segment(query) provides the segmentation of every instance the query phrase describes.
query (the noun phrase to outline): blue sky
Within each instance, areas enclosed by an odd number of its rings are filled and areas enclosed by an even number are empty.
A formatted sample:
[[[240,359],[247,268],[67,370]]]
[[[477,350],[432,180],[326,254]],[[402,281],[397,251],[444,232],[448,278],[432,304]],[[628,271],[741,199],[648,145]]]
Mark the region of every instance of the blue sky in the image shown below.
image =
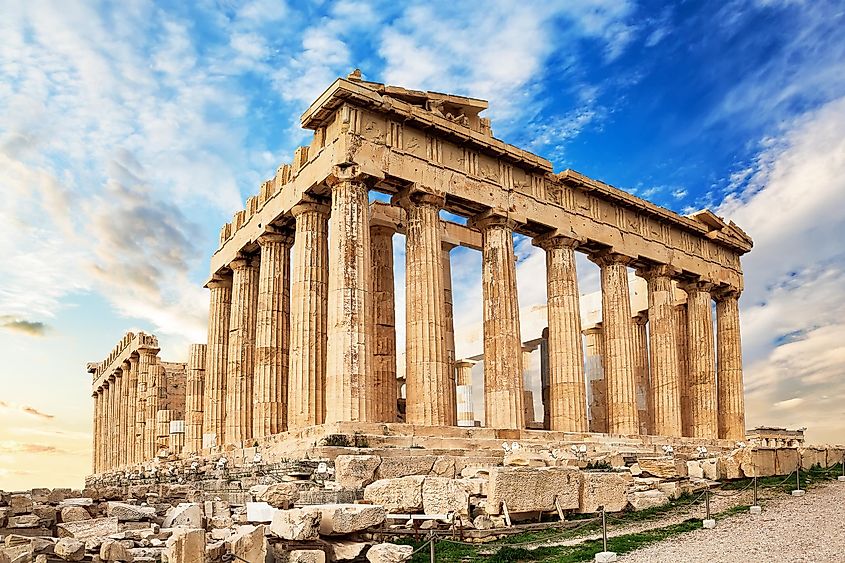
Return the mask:
[[[134,0],[118,3],[76,2],[60,10],[49,2],[0,0],[0,253],[0,355],[0,484],[76,484],[89,467],[90,398],[85,362],[101,359],[126,330],[148,330],[161,336],[165,359],[185,359],[188,342],[204,342],[207,295],[201,287],[220,227],[309,134],[298,128],[299,113],[335,78],[359,67],[368,80],[487,98],[495,136],[551,159],[557,171],[571,167],[683,214],[706,206],[735,221],[755,239],[756,247],[744,262],[747,286],[742,302],[749,422],[809,427],[813,440],[842,442],[845,356],[845,34],[845,9],[841,2],[774,0],[670,3],[600,0],[577,2],[391,2],[236,2],[156,3]],[[477,341],[480,300],[478,256],[464,250],[453,255],[458,328],[468,352]],[[545,301],[543,258],[526,240],[518,240],[520,301],[525,319]],[[582,259],[579,274],[583,292],[596,290],[595,268]],[[397,266],[403,264],[402,241],[396,237]],[[525,339],[536,327],[526,322]]]

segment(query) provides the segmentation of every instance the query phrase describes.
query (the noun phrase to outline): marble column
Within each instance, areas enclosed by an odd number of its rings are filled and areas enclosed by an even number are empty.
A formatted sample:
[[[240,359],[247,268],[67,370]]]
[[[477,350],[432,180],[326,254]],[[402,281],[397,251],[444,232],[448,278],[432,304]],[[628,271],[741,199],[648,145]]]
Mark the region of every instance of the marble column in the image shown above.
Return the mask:
[[[690,396],[692,436],[700,438],[718,438],[717,397],[715,362],[715,351],[711,294],[712,284],[704,282],[682,284],[681,289],[687,292],[687,343],[689,367],[688,382],[688,390]]]
[[[457,422],[457,426],[475,427],[475,417],[473,405],[472,386],[472,372],[473,362],[463,360],[455,363],[457,374],[456,384]]]
[[[442,268],[444,296],[445,326],[445,343],[447,355],[447,365],[450,387],[456,387],[455,344],[454,323],[454,311],[452,287],[451,262],[451,251],[456,245],[446,242],[441,241],[442,255]],[[455,412],[457,417],[457,396],[450,394],[449,399],[455,402],[447,408],[451,412]]]
[[[647,311],[643,311],[632,318],[632,334],[633,342],[632,353],[634,361],[636,388],[636,399],[639,423],[639,434],[644,435],[654,434],[651,430],[653,425],[651,418],[652,411],[649,366],[649,357],[647,327],[649,320]]]
[[[94,408],[93,411],[93,424],[92,433],[93,437],[92,442],[92,470],[95,474],[100,472],[100,428],[101,391],[98,387],[92,395]]]
[[[648,294],[648,337],[649,351],[651,432],[655,435],[678,437],[682,435],[680,392],[680,375],[679,368],[676,324],[672,280],[675,270],[667,266],[657,266],[637,272],[647,280]]]
[[[328,292],[326,406],[326,422],[355,421],[368,422],[374,420],[374,386],[372,366],[371,289],[371,256],[369,222],[368,187],[353,167],[342,169],[338,167],[330,178],[332,205],[330,220],[330,262]]]
[[[630,435],[639,433],[639,424],[636,400],[636,384],[633,361],[633,342],[630,299],[627,266],[632,260],[628,257],[614,252],[602,252],[591,256],[591,260],[601,267],[602,306],[602,320],[604,335],[604,369],[607,391],[608,433]]]
[[[323,423],[326,415],[325,389],[326,381],[328,268],[328,206],[314,202],[301,202],[291,209],[297,226],[294,238],[290,312],[289,369],[288,375],[287,422],[289,431]]]
[[[130,465],[137,463],[136,456],[136,447],[137,431],[136,427],[137,417],[137,407],[138,399],[137,395],[138,385],[138,355],[132,354],[128,361],[128,379],[126,379],[127,390],[126,388],[127,403],[126,422],[127,427],[125,432],[126,440],[126,463]]]
[[[450,375],[450,367],[446,342],[446,318],[443,268],[439,213],[442,198],[428,194],[415,193],[404,199],[402,204],[406,211],[407,220],[406,241],[406,422],[410,424],[432,426],[456,425],[455,385]]]
[[[397,367],[396,350],[394,278],[393,246],[392,239],[396,229],[383,225],[371,225],[370,230],[371,245],[373,310],[372,319],[374,324],[373,333],[373,375],[375,383],[376,403],[377,409],[374,417],[376,421],[393,422],[397,420],[397,398],[396,371]]]
[[[484,369],[485,409],[485,426],[497,429],[521,429],[525,427],[520,323],[513,238],[514,222],[504,217],[494,215],[476,219],[471,223],[482,232],[482,280],[483,302]]]
[[[147,452],[146,460],[154,459],[158,454],[159,450],[158,413],[161,408],[162,387],[164,382],[163,367],[160,363],[160,359],[156,358],[154,362],[151,362],[148,369],[145,432],[145,448]]]
[[[738,302],[740,292],[732,288],[722,288],[716,294],[717,347],[718,375],[718,413],[719,439],[745,440],[744,387],[743,380],[739,309]]]
[[[138,379],[136,395],[136,411],[134,455],[137,464],[148,460],[146,446],[146,409],[149,369],[151,362],[154,362],[155,354],[153,350],[144,348],[138,348]]]
[[[122,370],[119,368],[114,371],[112,393],[113,409],[112,413],[113,419],[113,438],[112,465],[115,469],[121,465],[121,455],[123,444],[123,430],[121,413],[122,409]]]
[[[113,413],[112,388],[113,383],[111,379],[107,379],[103,385],[103,398],[104,402],[103,431],[102,435],[103,441],[103,461],[102,472],[109,471],[112,466],[111,458],[113,451],[113,447],[112,438],[114,434],[112,426],[113,422]]]
[[[197,453],[202,451],[203,422],[203,404],[206,370],[207,344],[191,344],[189,351],[189,360],[187,369],[185,405],[184,417],[185,421],[184,452]]]
[[[287,396],[289,360],[290,250],[294,239],[291,233],[267,233],[257,238],[261,248],[261,259],[259,273],[255,342],[254,405],[252,436],[256,438],[280,433],[287,429]]]
[[[580,241],[562,236],[546,236],[535,239],[534,244],[545,250],[547,287],[549,386],[548,393],[549,429],[570,432],[584,432],[588,430],[584,368],[578,284],[575,257],[575,249]]]
[[[607,389],[604,371],[604,337],[601,322],[598,325],[584,330],[585,366],[585,375],[587,383],[587,396],[589,408],[589,431],[597,433],[608,433],[607,406]]]
[[[131,365],[128,359],[122,363],[121,375],[119,385],[119,422],[120,436],[119,445],[120,449],[118,457],[120,466],[126,466],[129,462],[128,449],[133,446],[133,441],[129,436],[129,394]]]
[[[232,274],[216,275],[207,285],[210,291],[206,369],[206,375],[203,404],[203,428],[202,445],[203,449],[223,446],[225,434],[228,356],[232,294]]]
[[[687,307],[686,303],[674,305],[675,335],[675,341],[677,346],[678,370],[678,389],[681,423],[681,436],[692,437],[692,427],[690,395],[688,382],[689,376],[687,325]]]
[[[230,267],[233,272],[231,309],[230,313],[226,392],[225,444],[238,445],[252,438],[253,385],[254,381],[256,321],[259,264],[257,258],[242,256],[232,261]]]

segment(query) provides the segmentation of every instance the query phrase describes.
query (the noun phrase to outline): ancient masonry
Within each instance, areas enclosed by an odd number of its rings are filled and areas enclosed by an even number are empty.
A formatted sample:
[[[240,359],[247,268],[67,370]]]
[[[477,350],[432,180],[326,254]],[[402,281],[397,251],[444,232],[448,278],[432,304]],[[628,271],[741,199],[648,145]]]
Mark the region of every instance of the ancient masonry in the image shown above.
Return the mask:
[[[753,245],[743,230],[705,210],[684,217],[569,169],[555,174],[549,161],[493,137],[483,100],[365,82],[357,72],[334,82],[302,115],[302,126],[315,132],[310,146],[301,147],[221,230],[220,245],[211,260],[208,342],[191,348],[188,368],[160,363],[154,336],[128,334],[105,361],[91,366],[95,404],[94,472],[98,474],[167,454],[215,453],[251,446],[274,435],[324,425],[402,422],[420,429],[472,425],[481,411],[488,428],[513,431],[529,427],[533,403],[525,388],[513,237],[515,233],[531,238],[547,255],[548,328],[543,339],[543,425],[545,431],[743,440],[745,431],[738,300],[744,285],[740,259]],[[482,251],[484,405],[472,405],[472,363],[455,358],[450,250],[459,245]],[[396,232],[406,235],[406,345],[404,398],[399,391],[394,311],[392,237]],[[582,328],[575,253],[582,252],[601,268],[601,323]],[[647,282],[647,310],[631,312],[629,268]],[[390,195],[391,203],[369,203],[370,191]],[[466,218],[466,225],[440,219],[440,210]]]

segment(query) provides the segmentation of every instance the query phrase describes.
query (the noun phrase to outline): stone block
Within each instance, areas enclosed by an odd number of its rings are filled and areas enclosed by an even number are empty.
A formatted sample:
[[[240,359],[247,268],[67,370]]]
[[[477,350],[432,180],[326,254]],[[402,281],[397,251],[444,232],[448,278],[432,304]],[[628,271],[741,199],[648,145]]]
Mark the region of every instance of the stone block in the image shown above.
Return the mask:
[[[790,448],[780,448],[775,451],[776,469],[775,467],[776,475],[787,475],[798,468],[799,458],[798,450]]]
[[[100,518],[59,524],[57,525],[58,537],[69,537],[84,540],[91,538],[108,536],[119,532],[119,523],[117,518],[111,517]]]
[[[665,481],[667,482],[662,482],[657,485],[657,489],[665,494],[669,499],[676,500],[683,494],[683,490],[679,482],[675,481]]]
[[[700,460],[700,465],[703,474],[703,478],[710,480],[720,480],[719,463],[718,458],[709,458]]]
[[[326,536],[338,536],[363,531],[374,526],[378,526],[384,522],[386,514],[386,509],[382,505],[354,504],[335,504],[333,505],[316,505],[308,508],[320,511],[321,517],[319,524],[319,534]]]
[[[267,487],[265,491],[257,499],[267,503],[272,507],[280,509],[285,509],[292,508],[295,503],[299,500],[300,494],[300,487],[294,483],[276,483]]]
[[[126,547],[119,541],[111,539],[105,539],[100,547],[99,556],[102,561],[107,561],[132,562],[134,559]]]
[[[30,490],[30,496],[33,503],[48,503],[49,501],[50,489],[46,488],[35,488]]]
[[[7,527],[12,529],[21,528],[35,528],[39,526],[40,519],[37,515],[31,514],[24,514],[22,515],[12,516],[8,518]]]
[[[272,534],[282,539],[299,541],[314,540],[319,537],[319,528],[321,516],[321,512],[311,507],[300,509],[276,510],[269,529]]]
[[[827,448],[826,453],[826,460],[825,467],[831,467],[843,463],[843,458],[845,455],[845,449],[839,448]]]
[[[741,468],[743,460],[750,455],[748,448],[741,448],[719,458],[719,468],[720,478],[730,480],[743,478],[744,476]]]
[[[375,480],[375,473],[381,463],[381,457],[373,455],[338,455],[335,460],[335,480],[337,484],[343,488],[350,489],[360,489],[371,483]]]
[[[506,453],[503,460],[503,465],[509,467],[545,467],[553,463],[548,452],[532,452],[524,449],[520,449],[515,451]]]
[[[181,503],[167,511],[163,524],[165,528],[181,527],[192,528],[203,528],[203,507],[198,503]]]
[[[367,503],[382,505],[388,512],[397,513],[409,513],[416,512],[422,509],[422,486],[425,476],[414,475],[404,477],[378,480],[367,486],[364,491],[364,499]]]
[[[691,478],[704,479],[704,471],[700,460],[687,460],[687,469],[688,477]]]
[[[679,477],[676,467],[674,458],[655,458],[651,459],[645,458],[638,458],[638,464],[641,471],[653,477],[668,478]]]
[[[827,450],[823,448],[807,448],[799,450],[801,462],[801,467],[804,469],[808,469],[817,466],[824,468],[826,465]]]
[[[9,505],[12,515],[18,515],[30,513],[32,512],[33,504],[32,497],[28,494],[12,494],[9,501]]]
[[[750,514],[754,515],[758,515],[762,513],[762,511],[761,506],[757,505],[753,506],[750,506]]]
[[[776,475],[776,463],[775,450],[771,449],[760,449],[754,448],[750,456],[743,460],[741,467],[743,474],[747,477],[764,477]]]
[[[800,489],[796,489],[791,491],[791,495],[794,497],[801,497],[805,495],[805,491]]]
[[[118,518],[119,523],[120,522],[148,520],[156,516],[156,508],[149,506],[142,506],[119,502],[110,501],[106,503],[106,515]],[[75,507],[83,510],[81,507]]]
[[[320,550],[303,550],[300,549],[296,550],[292,550],[289,554],[288,559],[288,563],[326,563],[326,556],[324,551]]]
[[[410,560],[413,552],[413,547],[408,545],[400,545],[388,543],[383,543],[372,546],[368,551],[366,556],[369,563],[402,563]]]
[[[246,502],[246,517],[248,522],[253,523],[269,523],[272,521],[274,513],[278,511],[269,504],[265,502]]]
[[[71,506],[75,506],[88,507],[93,506],[94,502],[92,498],[88,497],[74,497],[72,498],[67,498],[59,502],[58,508],[61,509],[65,507]]]
[[[8,518],[11,514],[11,509],[8,507],[2,507],[0,510],[0,528],[6,527],[7,522]]]
[[[61,509],[60,518],[62,522],[76,522],[91,519],[91,515],[84,507],[74,506],[69,506]]]
[[[701,522],[703,523],[703,528],[706,529],[714,529],[716,525],[716,523],[715,519],[705,519]]]
[[[369,544],[365,542],[361,542],[339,540],[330,542],[334,561],[348,561],[357,560],[362,554]]]
[[[244,526],[229,539],[225,542],[231,554],[236,556],[251,563],[272,563],[272,557],[270,548],[265,533],[265,528],[263,525],[255,526]]]
[[[594,559],[595,563],[614,563],[618,561],[618,555],[614,552],[599,552],[595,554]]]
[[[85,555],[85,544],[83,541],[73,538],[60,538],[54,547],[54,554],[64,560],[69,561],[81,561]]]
[[[579,513],[594,513],[599,511],[602,505],[607,512],[617,512],[623,510],[628,504],[627,496],[628,480],[621,473],[599,472],[586,471],[581,474],[581,478],[579,494],[579,502],[577,508]]]
[[[438,456],[433,464],[430,475],[442,477],[455,478],[457,474],[457,466],[455,458],[451,456]]]
[[[429,475],[437,458],[430,455],[424,455],[421,456],[384,457],[375,474],[376,480],[393,479],[408,476],[412,476]]]
[[[488,478],[462,478],[456,480],[470,496],[486,496],[487,494]]]
[[[628,501],[634,511],[639,511],[663,506],[669,503],[670,501],[669,497],[663,492],[659,490],[650,490],[631,493],[628,496]]]
[[[468,516],[469,508],[469,494],[466,487],[461,481],[444,477],[434,477],[428,476],[423,482],[422,491],[423,511],[427,515],[456,513],[464,517]]]
[[[175,530],[171,537],[167,539],[165,553],[167,557],[168,563],[205,563],[206,537],[205,529],[193,529],[181,528]]]
[[[47,498],[47,502],[52,504],[56,504],[67,498],[71,498],[74,494],[72,490],[68,488],[54,488],[50,493]]]
[[[32,513],[38,517],[42,525],[46,527],[51,527],[55,525],[57,521],[57,509],[52,506],[44,504],[35,504],[33,508]]]
[[[579,508],[580,472],[576,469],[561,467],[527,468],[519,467],[497,467],[492,470],[489,478],[487,504],[485,508],[488,514],[499,514],[503,503],[507,504],[509,512],[513,513],[543,511],[552,511],[556,509],[555,498],[562,509]]]

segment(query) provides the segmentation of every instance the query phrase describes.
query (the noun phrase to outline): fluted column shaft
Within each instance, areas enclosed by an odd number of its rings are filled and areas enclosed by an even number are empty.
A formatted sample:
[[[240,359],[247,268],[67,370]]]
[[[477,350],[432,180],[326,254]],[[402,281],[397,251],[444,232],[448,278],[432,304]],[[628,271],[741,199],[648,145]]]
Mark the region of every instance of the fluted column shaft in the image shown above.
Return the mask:
[[[184,451],[190,453],[200,452],[202,448],[203,422],[203,409],[207,348],[206,344],[191,344],[189,352],[189,358],[186,382],[185,412],[184,414],[185,424]]]
[[[155,354],[152,350],[144,349],[138,349],[138,355],[136,402],[136,407],[134,455],[137,463],[141,463],[147,460],[146,441],[146,414],[147,392],[149,372],[149,366],[154,360]]]
[[[158,453],[158,436],[157,417],[161,404],[161,392],[160,385],[163,379],[160,374],[160,369],[164,369],[159,363],[160,360],[156,357],[150,363],[148,368],[146,401],[145,442],[146,460],[154,459]]]
[[[231,308],[229,326],[229,343],[227,368],[226,401],[225,444],[238,445],[252,437],[252,421],[255,357],[256,316],[258,294],[258,278],[259,268],[258,261],[251,257],[241,257],[232,261],[230,265],[233,272]]]
[[[451,251],[456,245],[441,241],[442,256],[441,267],[443,279],[444,301],[445,341],[448,375],[450,383],[450,387],[456,387],[456,367],[454,323],[454,315],[451,268]],[[457,413],[457,398],[456,394],[449,394],[448,398],[455,402],[448,407],[449,411]]]
[[[128,359],[128,369],[124,375],[129,377],[125,381],[126,388],[125,392],[127,397],[126,422],[126,429],[124,433],[126,440],[126,464],[133,464],[137,462],[136,457],[136,439],[137,431],[136,427],[137,417],[137,411],[138,369],[138,357],[133,355]]]
[[[691,410],[692,436],[702,438],[718,438],[716,373],[715,368],[715,350],[712,312],[711,285],[707,283],[693,283],[681,286],[688,293],[687,308],[687,343],[689,367],[688,384]]]
[[[586,432],[589,428],[587,419],[584,368],[578,284],[575,257],[575,250],[579,241],[567,237],[554,236],[538,239],[535,243],[546,251],[549,385],[548,393],[549,429],[572,432]]]
[[[397,403],[398,389],[396,375],[396,342],[393,250],[392,239],[395,229],[389,226],[373,225],[370,229],[371,242],[373,311],[372,320],[374,325],[373,336],[373,375],[375,383],[376,403],[377,409],[373,417],[378,421],[393,422],[397,417]]]
[[[585,359],[585,375],[587,383],[589,411],[589,432],[608,433],[607,406],[607,389],[604,371],[604,336],[600,323],[598,326],[589,328],[583,331],[584,337]]]
[[[270,233],[260,236],[258,241],[261,246],[261,262],[259,272],[256,324],[254,407],[252,433],[253,437],[267,436],[287,430],[287,395],[289,360],[290,251],[293,240],[291,234]]]
[[[718,384],[718,406],[719,438],[737,440],[745,440],[745,416],[739,307],[738,303],[739,291],[729,289],[717,292],[716,307],[717,334]]]
[[[122,466],[128,465],[128,448],[132,446],[132,442],[129,438],[129,426],[128,415],[129,407],[128,403],[129,397],[130,373],[130,364],[128,360],[123,363],[118,384],[119,400],[118,411],[119,409],[118,421],[120,436],[119,441],[118,464]]]
[[[678,366],[679,396],[682,436],[692,437],[692,421],[691,417],[692,409],[690,400],[689,381],[689,370],[687,324],[687,306],[685,302],[674,306],[675,330],[677,348]]]
[[[218,447],[223,445],[225,434],[227,379],[229,341],[232,294],[232,275],[217,277],[208,284],[210,291],[206,368],[203,408],[203,447]]]
[[[499,429],[520,429],[525,427],[522,358],[522,347],[520,330],[515,261],[513,246],[513,222],[502,217],[492,216],[474,221],[475,226],[482,232],[482,271],[484,358],[485,422],[487,427]]]
[[[636,399],[639,423],[639,434],[644,435],[653,434],[651,429],[653,425],[651,420],[652,408],[649,367],[648,330],[647,325],[649,321],[647,312],[642,312],[632,318],[632,335],[633,341],[632,352],[634,364],[636,387]]]
[[[602,320],[604,336],[604,369],[607,391],[608,432],[615,434],[639,434],[639,422],[636,401],[636,384],[633,361],[633,340],[627,266],[630,261],[628,257],[614,253],[604,252],[590,258],[601,267],[602,304]]]
[[[659,266],[639,273],[647,280],[648,294],[648,324],[650,371],[650,388],[652,433],[656,435],[678,437],[682,435],[681,385],[675,309],[673,303],[672,270],[666,267]]]
[[[368,186],[350,170],[338,170],[330,180],[332,199],[330,222],[330,258],[328,294],[326,408],[326,422],[353,421],[373,421],[375,408],[373,397],[374,382],[372,375],[371,301],[370,262],[371,258],[369,220]]]
[[[99,473],[100,469],[100,424],[101,392],[99,388],[92,393],[93,401],[93,426],[92,433],[93,437],[92,444],[92,470],[94,474]]]
[[[109,471],[112,467],[113,441],[114,432],[113,425],[113,412],[114,404],[112,399],[113,395],[113,381],[109,381],[104,382],[103,391],[103,396],[105,404],[104,409],[103,442],[104,447],[103,466],[102,471]]]
[[[287,419],[288,429],[292,430],[324,423],[326,411],[325,395],[326,375],[328,269],[328,206],[308,201],[294,206],[292,212],[296,222],[293,253],[290,311],[289,370],[288,376]]]
[[[445,299],[443,280],[439,211],[439,199],[434,196],[415,194],[403,202],[407,215],[406,252],[406,423],[433,426],[456,425],[455,394],[455,385],[450,375],[447,345]]]
[[[455,363],[457,375],[456,383],[457,393],[456,399],[457,405],[457,424],[460,426],[475,426],[475,417],[473,405],[472,386],[472,370],[473,362],[467,361],[460,361]]]

